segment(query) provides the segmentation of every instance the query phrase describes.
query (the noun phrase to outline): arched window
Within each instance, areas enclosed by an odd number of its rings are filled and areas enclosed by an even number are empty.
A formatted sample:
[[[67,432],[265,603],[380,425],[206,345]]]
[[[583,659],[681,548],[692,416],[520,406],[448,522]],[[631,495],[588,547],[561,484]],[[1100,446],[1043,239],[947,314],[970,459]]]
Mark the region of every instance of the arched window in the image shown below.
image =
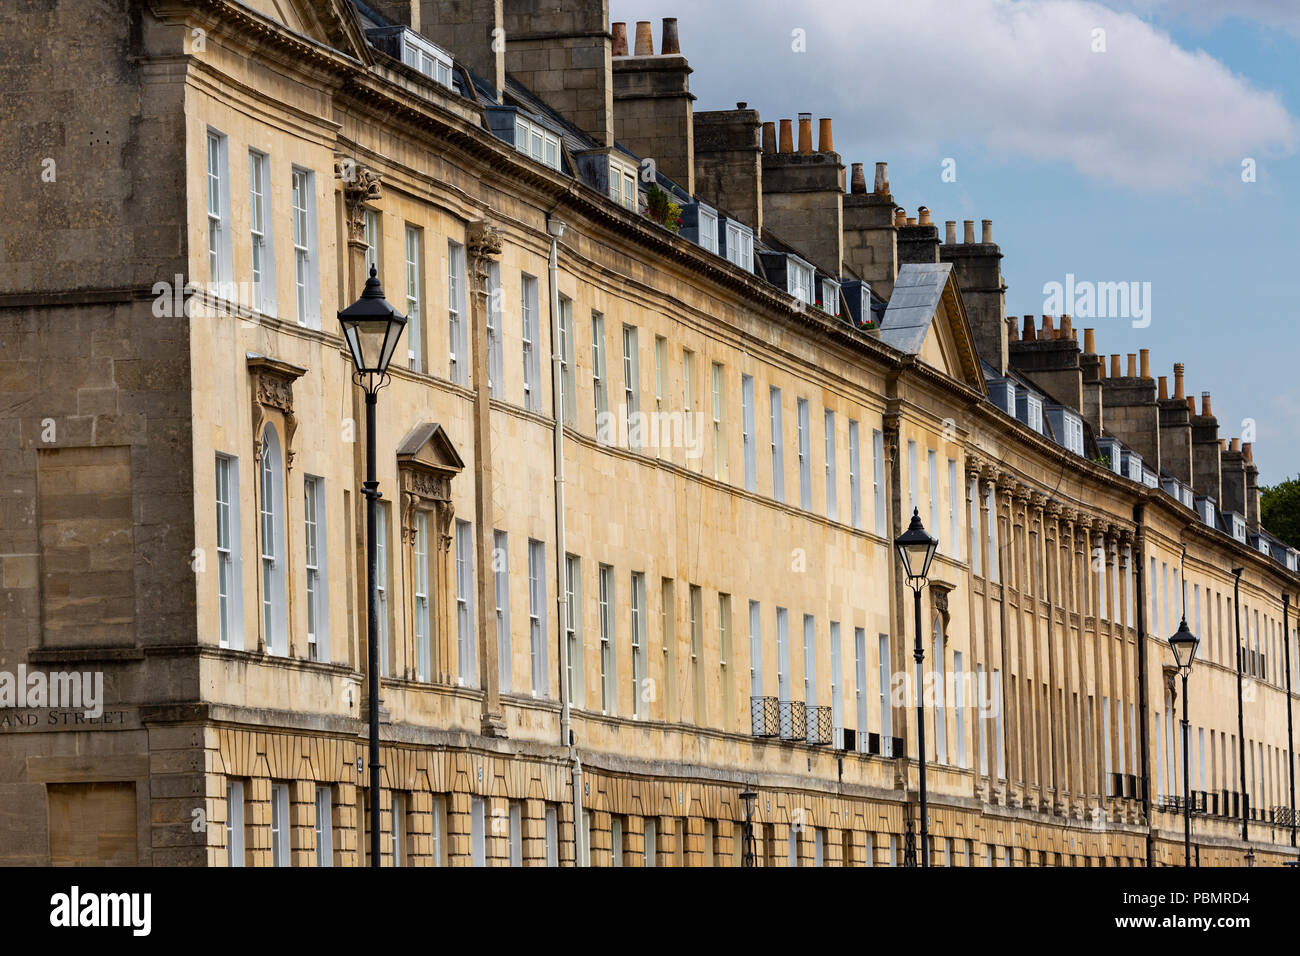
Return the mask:
[[[260,460],[260,534],[263,617],[263,634],[267,653],[286,656],[288,650],[287,618],[284,471],[281,441],[273,425],[269,424],[263,430]]]

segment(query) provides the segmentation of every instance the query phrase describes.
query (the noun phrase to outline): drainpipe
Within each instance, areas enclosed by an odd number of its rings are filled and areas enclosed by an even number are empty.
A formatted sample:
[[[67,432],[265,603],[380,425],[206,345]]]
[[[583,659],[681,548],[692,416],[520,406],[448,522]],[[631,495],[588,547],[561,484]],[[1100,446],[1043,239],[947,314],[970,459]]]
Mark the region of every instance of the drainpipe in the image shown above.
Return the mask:
[[[568,676],[569,671],[568,648],[565,633],[568,614],[564,479],[562,353],[559,340],[558,244],[566,224],[548,214],[546,223],[550,241],[548,264],[548,278],[550,299],[550,335],[552,350],[553,441],[557,592],[559,651],[559,689],[561,705],[561,746],[566,747],[571,765],[575,866],[581,866],[584,858],[582,843],[582,769],[572,733]]]
[[[1249,842],[1249,826],[1247,784],[1246,777],[1243,699],[1243,653],[1241,644],[1239,594],[1240,579],[1245,568],[1236,567],[1230,570],[1234,577],[1234,589],[1233,604],[1236,650],[1237,703],[1240,782],[1240,804],[1242,823],[1242,841]]]
[[[1141,746],[1139,755],[1142,779],[1142,806],[1146,829],[1146,865],[1150,867],[1154,865],[1153,842],[1153,819],[1150,798],[1150,748],[1148,736],[1148,696],[1146,630],[1147,603],[1145,597],[1144,569],[1146,560],[1144,514],[1144,504],[1137,504],[1135,508],[1135,523],[1137,527],[1133,551],[1134,555],[1135,589],[1137,632],[1138,708]]]
[[[1288,592],[1283,592],[1283,624],[1286,677],[1287,710],[1289,793],[1291,844],[1294,848],[1297,843],[1295,792],[1295,760],[1293,742],[1291,665],[1290,651],[1291,641],[1289,625],[1289,610],[1290,596]]]

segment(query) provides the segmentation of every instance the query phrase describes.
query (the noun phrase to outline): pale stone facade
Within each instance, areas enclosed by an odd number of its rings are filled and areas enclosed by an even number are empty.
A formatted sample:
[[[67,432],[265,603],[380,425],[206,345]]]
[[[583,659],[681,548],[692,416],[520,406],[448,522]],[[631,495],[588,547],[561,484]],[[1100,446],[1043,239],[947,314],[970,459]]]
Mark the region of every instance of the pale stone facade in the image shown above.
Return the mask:
[[[70,28],[55,16],[0,20],[0,38],[32,62],[31,82],[0,106],[0,140],[33,178],[6,186],[0,315],[3,473],[0,526],[3,667],[104,672],[104,715],[88,727],[58,708],[0,709],[0,861],[216,865],[314,865],[325,838],[334,865],[363,863],[368,782],[363,408],[334,314],[360,294],[368,242],[389,301],[413,317],[377,414],[378,481],[384,498],[383,862],[410,865],[611,864],[738,865],[745,785],[758,791],[754,822],[762,865],[899,865],[916,802],[915,708],[881,686],[912,672],[912,603],[891,544],[915,507],[941,543],[924,599],[926,672],[1001,680],[984,715],[972,697],[926,701],[930,831],[936,865],[1134,865],[1181,862],[1181,746],[1171,746],[1169,635],[1177,625],[1184,546],[1189,623],[1203,641],[1191,682],[1194,792],[1240,791],[1231,569],[1240,565],[1243,639],[1267,654],[1242,708],[1253,819],[1248,845],[1231,814],[1197,813],[1194,835],[1201,865],[1291,859],[1288,716],[1283,595],[1300,587],[1296,572],[1198,520],[1191,508],[1065,449],[991,405],[962,291],[948,279],[922,342],[911,354],[816,309],[794,307],[786,292],[517,151],[485,128],[481,106],[369,47],[354,8],[345,2],[123,3],[79,30],[79,71],[66,71],[36,53]],[[741,137],[741,159],[720,152],[728,193],[753,169],[754,213],[823,268],[841,255],[882,293],[893,286],[901,255],[886,182],[846,194],[838,157],[764,202],[760,182],[792,180],[797,162]],[[522,67],[503,65],[602,145],[620,128],[605,3],[555,3],[555,24],[534,10]],[[192,295],[187,318],[155,283],[252,282],[256,192],[265,196],[263,299]],[[628,398],[669,423],[666,447],[600,423],[623,420]],[[564,221],[555,280],[568,342],[552,344],[547,214]],[[563,483],[556,482],[552,354],[572,401],[563,436]],[[754,703],[814,720],[806,734],[755,732]],[[438,40],[436,3],[373,5]],[[574,600],[561,593],[556,488],[563,487],[563,532]],[[211,148],[226,195],[210,252]],[[575,33],[555,52],[572,71],[544,59],[547,31]],[[494,57],[451,49],[498,84]],[[442,25],[458,38],[491,35],[461,22]],[[652,110],[653,140],[677,127]],[[574,674],[566,727],[564,649]],[[57,159],[57,180],[41,180],[44,156]],[[489,317],[501,362],[488,361]],[[883,756],[895,736],[909,756]]]

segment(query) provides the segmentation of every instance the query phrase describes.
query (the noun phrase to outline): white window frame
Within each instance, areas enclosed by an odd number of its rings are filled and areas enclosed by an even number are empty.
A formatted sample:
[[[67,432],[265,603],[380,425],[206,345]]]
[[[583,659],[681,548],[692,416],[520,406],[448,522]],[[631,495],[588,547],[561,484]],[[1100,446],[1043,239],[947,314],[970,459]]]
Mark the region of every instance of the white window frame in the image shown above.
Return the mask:
[[[416,680],[424,682],[431,680],[431,644],[430,585],[428,556],[430,539],[429,534],[429,513],[422,510],[415,514],[415,531],[413,543],[414,584],[413,588],[416,643]]]
[[[607,383],[606,350],[603,313],[592,310],[592,379],[595,432],[598,441],[612,442],[612,437],[609,433]]]
[[[711,366],[712,432],[714,478],[725,481],[728,470],[728,460],[725,436],[725,368],[721,363],[713,362]]]
[[[295,165],[292,169],[291,189],[292,237],[295,261],[296,314],[298,323],[308,328],[319,329],[321,324],[320,313],[319,274],[316,213],[315,173]]]
[[[787,292],[795,298],[810,306],[815,305],[814,286],[814,270],[812,266],[796,257],[787,255]]]
[[[825,492],[827,517],[833,521],[838,521],[837,466],[835,412],[827,407],[824,411]]]
[[[738,222],[728,219],[726,223],[726,259],[748,272],[753,272],[753,232],[749,228]]]
[[[315,789],[315,820],[316,866],[321,867],[333,867],[333,822],[332,818],[333,796],[330,787],[318,785]]]
[[[453,88],[452,77],[453,61],[451,56],[414,31],[407,29],[402,32],[402,62],[446,87]]]
[[[715,254],[718,254],[718,216],[716,211],[701,204],[698,208],[698,224],[697,233],[699,246]]]
[[[289,787],[287,783],[271,783],[271,849],[272,867],[291,867],[291,843],[292,845],[289,794]]]
[[[572,704],[580,707],[585,705],[585,674],[583,660],[583,617],[581,603],[581,558],[572,554],[565,554],[566,617],[564,638],[567,644],[568,673],[563,677],[568,683],[569,696]]]
[[[253,289],[253,308],[265,315],[275,315],[276,309],[275,254],[271,197],[270,158],[266,153],[249,149],[249,164],[250,265]]]
[[[449,378],[454,384],[467,385],[469,381],[470,353],[468,338],[468,321],[466,305],[466,251],[464,245],[453,240],[448,240],[448,318],[449,350]]]
[[[849,468],[850,521],[853,528],[862,530],[861,476],[860,431],[859,421],[848,419]]]
[[[636,327],[624,324],[622,328],[625,423],[627,431],[628,445],[629,449],[640,449],[643,444],[642,430],[639,423],[640,397],[638,331]]]
[[[476,637],[474,626],[474,584],[473,527],[470,522],[457,519],[455,531],[456,591],[458,666],[457,684],[461,686],[476,687],[478,683],[475,647]]]
[[[233,278],[231,258],[231,232],[229,226],[231,220],[229,186],[228,139],[224,133],[208,128],[205,142],[205,156],[207,189],[206,204],[208,235],[208,256],[209,276],[212,283],[230,283]]]
[[[873,430],[872,434],[873,444],[873,495],[875,515],[875,530],[877,534],[882,536],[887,534],[885,500],[884,460],[884,450],[883,433],[879,430]]]
[[[545,549],[545,542],[529,538],[528,545],[529,601],[529,626],[532,691],[534,697],[546,697],[548,693],[547,629]]]
[[[646,597],[644,572],[632,572],[630,586],[630,633],[632,696],[633,703],[632,718],[645,718],[642,683],[646,676]]]
[[[226,787],[226,822],[225,826],[227,855],[227,866],[232,867],[245,867],[244,781],[228,779]]]
[[[517,113],[515,118],[514,143],[516,150],[532,159],[558,171],[560,167],[561,150],[559,136],[551,131]]]
[[[423,314],[422,310],[424,277],[423,272],[423,242],[422,229],[407,223],[404,230],[404,255],[405,307],[408,319],[407,348],[408,368],[417,371],[423,371],[423,346],[422,338]]]
[[[638,192],[635,168],[611,157],[609,161],[609,198],[632,212],[638,212]]]
[[[239,479],[238,458],[218,453],[215,458],[215,483],[217,558],[218,618],[219,628],[218,637],[220,646],[243,650],[244,630],[242,599],[241,529],[239,515]]]
[[[328,553],[326,518],[327,513],[324,478],[307,474],[304,478],[304,561],[306,584],[306,601],[308,648],[308,659],[315,661],[329,661]]]
[[[498,657],[498,681],[500,693],[513,693],[513,660],[511,640],[509,562],[509,542],[507,533],[499,530],[494,530],[493,573],[494,577],[495,623]]]
[[[522,355],[524,383],[524,407],[529,411],[540,412],[542,399],[540,375],[538,307],[538,278],[522,272],[521,279]]]
[[[379,502],[376,511],[376,542],[375,546],[376,564],[375,589],[379,634],[380,675],[385,677],[391,674],[389,613],[388,558],[388,543],[389,511],[386,502]]]
[[[602,715],[613,715],[617,713],[617,678],[615,647],[616,624],[615,619],[615,593],[614,570],[611,565],[599,564],[598,569],[599,657]]]
[[[810,453],[810,419],[809,404],[807,398],[797,397],[797,450],[800,484],[800,507],[805,510],[812,510],[812,495]]]
[[[489,356],[489,389],[491,398],[500,400],[504,397],[503,347],[501,318],[503,314],[502,305],[503,294],[500,279],[500,263],[494,260],[488,262],[486,283],[487,297],[486,322]]]
[[[382,215],[376,210],[368,207],[364,209],[363,220],[364,238],[366,243],[365,258],[366,272],[372,267],[379,271],[380,247],[382,235],[380,224]]]
[[[283,448],[278,432],[273,424],[268,423],[263,430],[259,489],[263,638],[268,655],[283,656],[288,652],[287,590],[286,562],[284,464]]]
[[[744,486],[747,491],[757,491],[757,473],[754,396],[754,382],[752,376],[742,374],[742,437],[744,464]]]
[[[773,491],[773,499],[779,502],[785,502],[783,447],[782,402],[781,389],[775,386],[769,386],[769,419],[770,445]]]
[[[562,414],[564,425],[575,426],[577,413],[575,372],[576,368],[575,353],[575,338],[573,326],[573,301],[561,293],[559,297],[558,330],[560,345]]]

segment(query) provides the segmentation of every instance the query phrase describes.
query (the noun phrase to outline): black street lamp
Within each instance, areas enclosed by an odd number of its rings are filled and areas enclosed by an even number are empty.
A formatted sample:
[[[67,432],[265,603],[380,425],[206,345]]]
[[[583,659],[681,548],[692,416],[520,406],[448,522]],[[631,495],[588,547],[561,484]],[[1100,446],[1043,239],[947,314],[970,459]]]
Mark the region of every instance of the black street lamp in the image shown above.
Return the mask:
[[[1189,742],[1190,728],[1188,716],[1188,680],[1199,642],[1198,638],[1190,631],[1184,615],[1176,633],[1168,639],[1182,678],[1182,733],[1183,755],[1183,800],[1185,839],[1185,867],[1191,867],[1190,814],[1190,793]]]
[[[754,806],[758,795],[747,785],[745,789],[739,796],[744,805],[745,816],[741,866],[751,868],[756,866],[756,846],[752,820]]]
[[[919,682],[923,657],[921,593],[928,583],[928,572],[939,541],[926,531],[919,516],[919,509],[915,509],[908,530],[896,538],[894,543],[907,576],[907,583],[914,590],[915,624],[915,639],[914,654]],[[916,696],[918,753],[919,761],[919,791],[922,867],[929,867],[926,776],[926,761],[923,695],[919,686],[913,689]]]
[[[360,298],[337,315],[355,366],[353,379],[365,392],[366,422],[366,479],[362,487],[367,503],[369,761],[370,765],[371,833],[371,866],[380,867],[381,843],[379,716],[379,627],[376,589],[377,567],[377,506],[379,495],[376,469],[375,409],[378,390],[388,383],[388,367],[407,322],[386,300],[373,265]]]

